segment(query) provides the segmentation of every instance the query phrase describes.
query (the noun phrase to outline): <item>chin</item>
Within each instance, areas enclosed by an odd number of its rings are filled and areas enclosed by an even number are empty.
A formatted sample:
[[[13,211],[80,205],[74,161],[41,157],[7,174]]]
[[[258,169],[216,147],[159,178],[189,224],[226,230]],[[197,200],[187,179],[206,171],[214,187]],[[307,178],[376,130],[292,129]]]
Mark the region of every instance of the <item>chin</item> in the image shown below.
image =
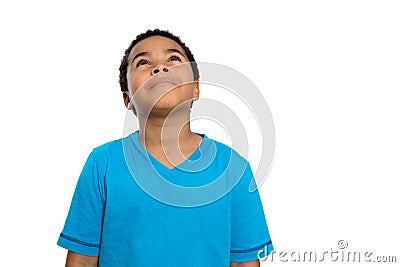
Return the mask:
[[[151,113],[160,113],[168,115],[169,114],[172,112],[173,113],[178,113],[176,112],[183,113],[190,113],[190,106],[188,105],[178,105],[181,103],[173,103],[167,102],[169,103],[157,103],[152,110]]]
[[[162,97],[154,106],[154,108],[161,109],[168,109],[172,110],[175,108],[184,108],[189,105],[185,104],[185,100],[169,98],[167,97]]]

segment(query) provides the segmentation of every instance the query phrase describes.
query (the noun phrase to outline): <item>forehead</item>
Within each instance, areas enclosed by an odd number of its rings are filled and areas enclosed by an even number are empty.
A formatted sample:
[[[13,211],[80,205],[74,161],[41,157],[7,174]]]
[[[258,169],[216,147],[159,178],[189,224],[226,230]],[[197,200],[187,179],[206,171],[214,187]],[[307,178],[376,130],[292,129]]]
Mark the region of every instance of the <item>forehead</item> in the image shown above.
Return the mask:
[[[132,49],[129,56],[130,59],[134,57],[137,54],[143,52],[147,52],[151,53],[154,52],[163,51],[167,49],[175,49],[179,50],[182,54],[186,56],[186,54],[180,45],[176,42],[166,37],[160,36],[151,36],[137,43]]]

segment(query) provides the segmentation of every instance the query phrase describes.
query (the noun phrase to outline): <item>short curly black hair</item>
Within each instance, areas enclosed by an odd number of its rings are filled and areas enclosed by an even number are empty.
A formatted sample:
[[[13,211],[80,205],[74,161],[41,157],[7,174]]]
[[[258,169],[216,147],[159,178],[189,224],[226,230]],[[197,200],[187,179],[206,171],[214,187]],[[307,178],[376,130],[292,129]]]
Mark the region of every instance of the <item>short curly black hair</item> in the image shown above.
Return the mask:
[[[128,91],[127,71],[129,64],[128,58],[131,51],[134,46],[141,41],[152,36],[160,36],[168,38],[174,41],[181,46],[181,47],[185,52],[191,65],[193,73],[194,79],[195,81],[199,81],[199,70],[196,62],[192,53],[188,47],[181,41],[180,37],[175,35],[168,31],[164,30],[155,29],[153,30],[148,30],[144,33],[137,35],[135,41],[134,39],[128,48],[127,48],[123,57],[119,69],[120,74],[119,75],[119,82],[122,93]]]

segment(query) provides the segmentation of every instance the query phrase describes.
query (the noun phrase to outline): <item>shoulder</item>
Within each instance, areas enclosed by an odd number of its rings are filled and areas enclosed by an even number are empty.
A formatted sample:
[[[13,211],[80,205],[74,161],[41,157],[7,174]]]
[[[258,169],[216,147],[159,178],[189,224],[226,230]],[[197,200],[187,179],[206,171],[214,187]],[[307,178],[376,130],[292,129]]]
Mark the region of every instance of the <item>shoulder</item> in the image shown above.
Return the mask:
[[[210,140],[210,142],[214,144],[217,152],[217,156],[221,156],[225,158],[230,158],[236,161],[238,161],[243,162],[247,164],[248,162],[246,158],[244,157],[248,155],[243,155],[242,153],[238,152],[238,150],[224,143],[217,141],[214,139],[208,137],[207,136],[205,140]]]
[[[106,161],[110,158],[114,158],[119,155],[123,153],[122,146],[122,138],[114,140],[105,143],[93,148],[90,154],[90,158],[91,156],[95,161],[99,161],[101,162]]]
[[[215,158],[214,160],[218,162],[218,165],[230,173],[234,173],[236,174],[241,173],[243,174],[246,169],[251,169],[250,165],[248,160],[244,157],[248,155],[243,155],[236,150],[232,147],[226,144],[207,137],[205,140],[210,142],[210,145],[208,145],[208,151],[212,151],[213,147],[215,150]]]
[[[95,168],[99,175],[106,175],[109,170],[115,169],[121,169],[125,162],[123,154],[122,141],[123,137],[119,139],[113,140],[102,144],[98,146],[93,148],[88,157],[86,164]]]
[[[111,152],[115,150],[121,149],[122,147],[121,142],[122,144],[122,138],[114,140],[105,143],[96,147],[94,147],[92,152],[96,154]]]

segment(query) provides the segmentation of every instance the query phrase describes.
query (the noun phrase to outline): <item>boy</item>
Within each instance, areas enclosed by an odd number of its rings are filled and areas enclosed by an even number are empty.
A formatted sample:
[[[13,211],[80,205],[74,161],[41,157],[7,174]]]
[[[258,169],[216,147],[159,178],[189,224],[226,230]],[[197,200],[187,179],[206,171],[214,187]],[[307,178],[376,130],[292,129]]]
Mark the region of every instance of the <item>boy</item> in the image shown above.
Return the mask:
[[[258,258],[273,251],[258,191],[249,193],[249,185],[254,179],[249,163],[232,149],[203,135],[190,131],[190,110],[193,102],[199,98],[199,71],[191,51],[178,37],[168,32],[155,29],[137,36],[126,51],[120,66],[120,83],[125,106],[136,114],[139,124],[139,130],[124,138],[107,143],[94,149],[90,154],[79,178],[65,225],[57,243],[68,250],[66,267],[85,266],[172,266],[176,267],[189,266],[213,267],[218,266],[259,266]]]

